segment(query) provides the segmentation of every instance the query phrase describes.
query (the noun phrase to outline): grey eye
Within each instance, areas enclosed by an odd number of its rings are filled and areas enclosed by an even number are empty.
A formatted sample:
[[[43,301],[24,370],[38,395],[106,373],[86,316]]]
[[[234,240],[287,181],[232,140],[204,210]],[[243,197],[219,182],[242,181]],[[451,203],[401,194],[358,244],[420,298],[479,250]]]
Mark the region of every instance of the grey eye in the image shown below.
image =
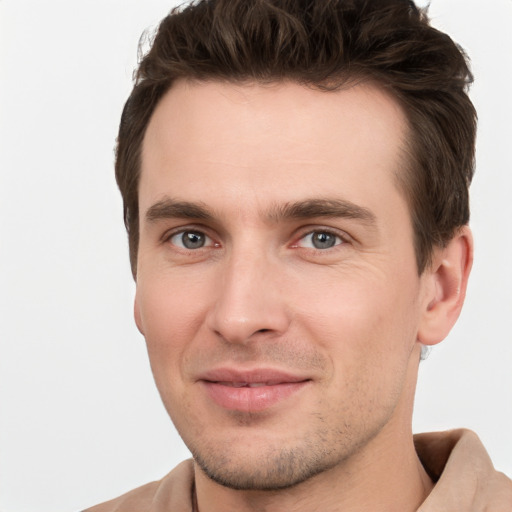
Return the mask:
[[[320,250],[330,249],[331,248],[342,243],[343,243],[342,239],[338,236],[332,233],[325,231],[314,231],[304,236],[300,244],[300,246],[307,248],[312,248]]]
[[[195,231],[184,231],[176,234],[172,236],[170,240],[172,244],[190,250],[202,248],[206,245],[208,238],[205,234]]]
[[[205,238],[203,234],[195,232],[185,232],[182,236],[183,245],[189,249],[196,249],[204,246],[205,242]]]
[[[331,233],[321,232],[314,232],[312,235],[312,239],[311,241],[313,246],[318,249],[327,249],[332,247],[336,245],[337,237]]]

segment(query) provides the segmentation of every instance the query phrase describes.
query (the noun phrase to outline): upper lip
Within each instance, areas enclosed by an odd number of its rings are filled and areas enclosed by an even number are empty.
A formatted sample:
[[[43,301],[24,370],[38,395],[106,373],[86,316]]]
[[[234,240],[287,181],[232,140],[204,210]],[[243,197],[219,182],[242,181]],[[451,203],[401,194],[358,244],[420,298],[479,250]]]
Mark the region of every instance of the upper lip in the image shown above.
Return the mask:
[[[259,368],[248,370],[243,370],[231,368],[215,368],[200,374],[198,380],[210,382],[224,383],[244,385],[245,384],[257,384],[274,385],[288,383],[296,383],[310,380],[310,378],[300,375],[293,374],[282,370],[269,368]]]

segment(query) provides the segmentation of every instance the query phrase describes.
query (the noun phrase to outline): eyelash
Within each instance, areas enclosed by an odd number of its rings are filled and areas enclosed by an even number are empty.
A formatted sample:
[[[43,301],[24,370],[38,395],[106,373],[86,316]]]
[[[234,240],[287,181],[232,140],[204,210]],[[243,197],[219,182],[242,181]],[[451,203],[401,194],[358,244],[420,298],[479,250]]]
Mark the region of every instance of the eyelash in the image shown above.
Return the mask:
[[[189,227],[180,229],[166,233],[162,238],[162,243],[170,243],[174,246],[181,250],[186,251],[196,251],[200,249],[212,247],[220,247],[220,244],[216,243],[212,237],[205,232],[204,228],[196,228],[191,226]],[[172,239],[180,235],[183,237],[187,233],[201,235],[208,239],[211,243],[206,242],[205,244],[200,247],[193,249],[185,247],[181,247],[175,243],[172,242]]]
[[[328,235],[335,238],[335,242],[333,246],[321,249],[317,247],[304,247],[302,248],[315,251],[324,252],[328,251],[331,249],[335,250],[336,247],[344,244],[348,242],[348,237],[345,235],[343,235],[336,231],[331,229],[319,227],[320,228],[311,229],[306,232],[303,232],[296,242],[293,243],[291,247],[300,247],[299,242],[304,241],[307,237],[311,237],[317,234]]]
[[[321,252],[327,252],[336,248],[349,242],[349,237],[345,234],[332,229],[321,227],[316,228],[311,228],[301,233],[290,246],[292,248],[302,248],[310,251]],[[214,241],[213,237],[206,233],[205,229],[201,227],[188,226],[165,234],[162,238],[162,243],[171,243],[173,246],[182,251],[193,252],[211,247],[215,248],[219,248],[220,244]],[[324,248],[312,247],[301,247],[300,242],[316,234],[325,234],[336,238],[333,246]],[[184,247],[172,242],[172,239],[180,235],[182,236],[187,233],[202,235],[207,239],[206,243],[196,248],[190,248]]]

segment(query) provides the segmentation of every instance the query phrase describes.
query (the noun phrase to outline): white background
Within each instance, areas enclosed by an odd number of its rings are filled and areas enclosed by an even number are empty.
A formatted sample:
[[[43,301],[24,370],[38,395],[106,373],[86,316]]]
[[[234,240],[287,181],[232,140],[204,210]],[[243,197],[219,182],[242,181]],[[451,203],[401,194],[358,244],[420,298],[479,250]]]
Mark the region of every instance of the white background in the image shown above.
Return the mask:
[[[162,407],[152,381],[143,341],[132,321],[133,294],[121,208],[113,176],[113,147],[122,106],[130,90],[139,37],[144,29],[155,25],[173,5],[172,1],[110,0],[0,0],[0,505],[2,512],[70,512],[103,501],[167,473],[178,462],[188,455]],[[512,0],[432,0],[431,14],[435,25],[448,32],[471,54],[476,81],[472,95],[480,116],[477,173],[472,190],[472,223],[476,240],[476,260],[464,313],[450,337],[435,349],[421,369],[414,425],[416,431],[466,426],[478,431],[498,468],[512,475],[512,227],[512,97]]]

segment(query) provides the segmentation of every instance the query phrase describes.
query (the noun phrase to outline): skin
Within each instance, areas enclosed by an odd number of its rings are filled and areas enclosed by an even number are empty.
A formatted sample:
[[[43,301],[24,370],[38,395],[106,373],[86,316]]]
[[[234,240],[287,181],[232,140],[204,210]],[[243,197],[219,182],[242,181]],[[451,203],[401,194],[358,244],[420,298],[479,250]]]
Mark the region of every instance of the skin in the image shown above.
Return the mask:
[[[436,344],[447,334],[460,312],[471,262],[472,244],[469,230],[463,227],[446,248],[435,250],[432,267],[418,276],[409,210],[395,177],[407,162],[402,148],[408,123],[396,101],[372,84],[361,85],[328,94],[287,82],[269,85],[178,81],[157,106],[144,138],[139,196],[140,222],[135,319],[146,339],[153,375],[165,406],[196,462],[196,491],[200,512],[303,510],[416,510],[433,487],[415,453],[411,433],[412,409],[421,343]],[[250,401],[234,410],[218,404],[207,390],[204,374],[225,367],[239,371],[277,370],[303,380],[299,389],[265,408]]]

